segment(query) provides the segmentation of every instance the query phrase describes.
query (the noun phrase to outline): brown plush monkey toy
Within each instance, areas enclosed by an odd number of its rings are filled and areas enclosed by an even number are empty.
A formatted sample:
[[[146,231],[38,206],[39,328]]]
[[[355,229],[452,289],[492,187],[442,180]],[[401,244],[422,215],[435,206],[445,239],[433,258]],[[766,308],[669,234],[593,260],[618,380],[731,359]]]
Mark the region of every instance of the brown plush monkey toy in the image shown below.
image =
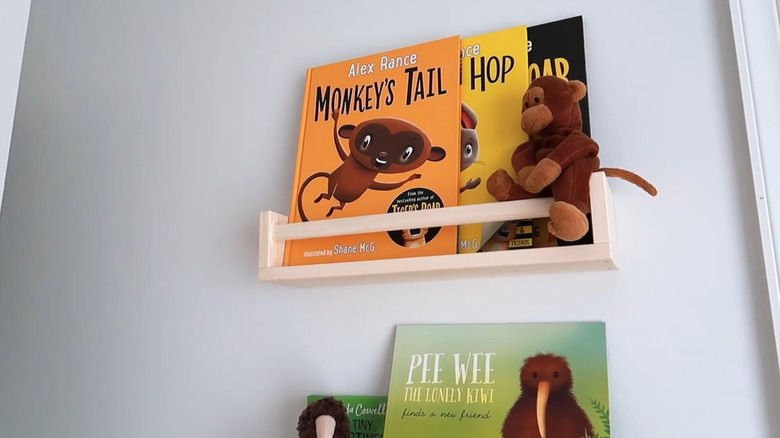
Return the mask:
[[[526,199],[541,196],[552,196],[555,200],[549,211],[551,221],[548,226],[550,233],[565,241],[577,241],[589,231],[587,215],[590,211],[590,177],[593,172],[604,171],[607,176],[622,178],[635,184],[653,196],[657,194],[656,189],[640,176],[626,170],[611,168],[600,168],[599,145],[582,131],[582,119],[579,102],[585,96],[586,88],[582,82],[575,80],[569,81],[553,76],[542,76],[532,82],[523,97],[522,128],[530,136],[530,140],[518,146],[513,153],[511,160],[518,182],[503,169],[499,169],[490,176],[487,182],[487,191],[499,201]]]
[[[347,414],[347,410],[342,402],[332,397],[325,397],[314,402],[306,407],[302,412],[299,417],[297,428],[299,438],[349,438],[350,434],[350,422]]]

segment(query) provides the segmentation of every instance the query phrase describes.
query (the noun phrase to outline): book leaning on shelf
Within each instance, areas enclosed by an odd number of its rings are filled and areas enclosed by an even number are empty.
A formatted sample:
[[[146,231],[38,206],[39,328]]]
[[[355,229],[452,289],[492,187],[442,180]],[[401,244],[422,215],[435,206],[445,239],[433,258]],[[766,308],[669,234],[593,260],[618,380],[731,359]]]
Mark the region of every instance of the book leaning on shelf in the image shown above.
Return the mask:
[[[289,221],[294,222],[455,206],[458,202],[460,93],[460,37],[454,36],[398,49],[308,69],[306,83]],[[457,227],[449,226],[288,241],[285,250],[284,265],[297,265],[451,254],[456,253]]]
[[[529,437],[569,438],[610,437],[610,429],[606,334],[604,322],[574,322],[570,323],[530,323],[399,325],[396,330],[384,433],[386,438],[424,438],[437,436],[455,438],[490,437],[500,438]]]
[[[527,141],[529,136],[521,129],[521,115],[523,107],[522,95],[528,89],[527,32],[525,25],[462,39],[462,132],[460,205],[469,205],[496,201],[486,190],[488,176],[500,167],[512,173],[510,157],[517,145]],[[458,226],[458,253],[471,253],[479,251],[492,235],[498,231],[501,223],[489,223],[465,224]]]

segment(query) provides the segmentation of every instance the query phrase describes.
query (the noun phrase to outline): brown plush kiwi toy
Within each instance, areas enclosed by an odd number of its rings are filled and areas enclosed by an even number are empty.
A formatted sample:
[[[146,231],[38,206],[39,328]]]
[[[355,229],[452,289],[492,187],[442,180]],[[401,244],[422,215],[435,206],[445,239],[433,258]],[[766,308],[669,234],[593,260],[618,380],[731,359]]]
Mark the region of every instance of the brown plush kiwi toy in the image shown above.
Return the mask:
[[[349,438],[350,434],[350,422],[347,414],[347,410],[342,402],[332,397],[325,397],[314,402],[306,407],[299,416],[297,428],[299,438]]]
[[[590,212],[590,190],[589,183],[592,172],[602,171],[609,177],[617,177],[633,183],[652,196],[657,194],[655,187],[639,175],[627,170],[615,168],[600,168],[599,145],[582,131],[582,116],[578,102],[585,96],[586,88],[582,82],[575,80],[570,81],[553,76],[542,76],[532,82],[523,97],[522,128],[530,136],[530,140],[518,146],[511,157],[512,167],[516,174],[517,181],[503,169],[496,170],[487,180],[487,191],[499,201],[526,199],[543,196],[553,196],[554,202],[549,211],[551,221],[547,227],[551,233],[562,240],[571,242],[581,239],[588,231],[590,226],[586,215]]]

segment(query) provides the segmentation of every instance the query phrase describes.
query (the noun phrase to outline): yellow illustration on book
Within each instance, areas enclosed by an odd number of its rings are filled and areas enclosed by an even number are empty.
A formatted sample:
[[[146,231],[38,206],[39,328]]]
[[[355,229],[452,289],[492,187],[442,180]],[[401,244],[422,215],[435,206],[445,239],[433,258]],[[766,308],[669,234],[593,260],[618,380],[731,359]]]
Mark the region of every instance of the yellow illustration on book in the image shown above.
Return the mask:
[[[426,244],[426,240],[425,236],[429,229],[426,227],[422,228],[419,228],[403,230],[402,233],[405,248],[415,248],[420,247]]]
[[[535,238],[532,220],[513,220],[504,222],[499,228],[481,247],[480,252],[504,251],[504,250],[528,248],[533,247]]]
[[[462,73],[461,80],[462,107],[461,112],[461,164],[459,205],[469,205],[496,201],[485,189],[487,179],[496,169],[503,168],[511,172],[510,158],[513,150],[529,138],[521,128],[522,96],[528,85],[527,26],[519,26],[478,36],[463,39],[461,54]],[[479,224],[465,224],[458,227],[458,253],[476,253],[500,227],[502,222]]]

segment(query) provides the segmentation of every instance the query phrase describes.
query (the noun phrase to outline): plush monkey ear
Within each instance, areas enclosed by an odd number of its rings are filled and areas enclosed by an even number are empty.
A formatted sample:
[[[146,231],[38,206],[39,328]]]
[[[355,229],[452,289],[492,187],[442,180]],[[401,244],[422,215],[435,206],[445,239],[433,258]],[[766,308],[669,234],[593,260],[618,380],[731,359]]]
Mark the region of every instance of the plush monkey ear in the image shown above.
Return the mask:
[[[461,110],[461,122],[462,128],[467,129],[475,129],[477,125],[477,118],[475,113],[462,101]]]
[[[446,152],[443,148],[436,146],[432,146],[428,160],[431,161],[435,161],[433,162],[439,161],[445,158],[446,154]]]
[[[577,102],[584,98],[586,93],[586,87],[584,83],[578,80],[572,80],[568,82],[567,87],[571,93],[573,98],[575,102]]]
[[[350,124],[346,124],[339,128],[338,133],[340,137],[345,138],[350,138],[354,130],[355,126]]]

